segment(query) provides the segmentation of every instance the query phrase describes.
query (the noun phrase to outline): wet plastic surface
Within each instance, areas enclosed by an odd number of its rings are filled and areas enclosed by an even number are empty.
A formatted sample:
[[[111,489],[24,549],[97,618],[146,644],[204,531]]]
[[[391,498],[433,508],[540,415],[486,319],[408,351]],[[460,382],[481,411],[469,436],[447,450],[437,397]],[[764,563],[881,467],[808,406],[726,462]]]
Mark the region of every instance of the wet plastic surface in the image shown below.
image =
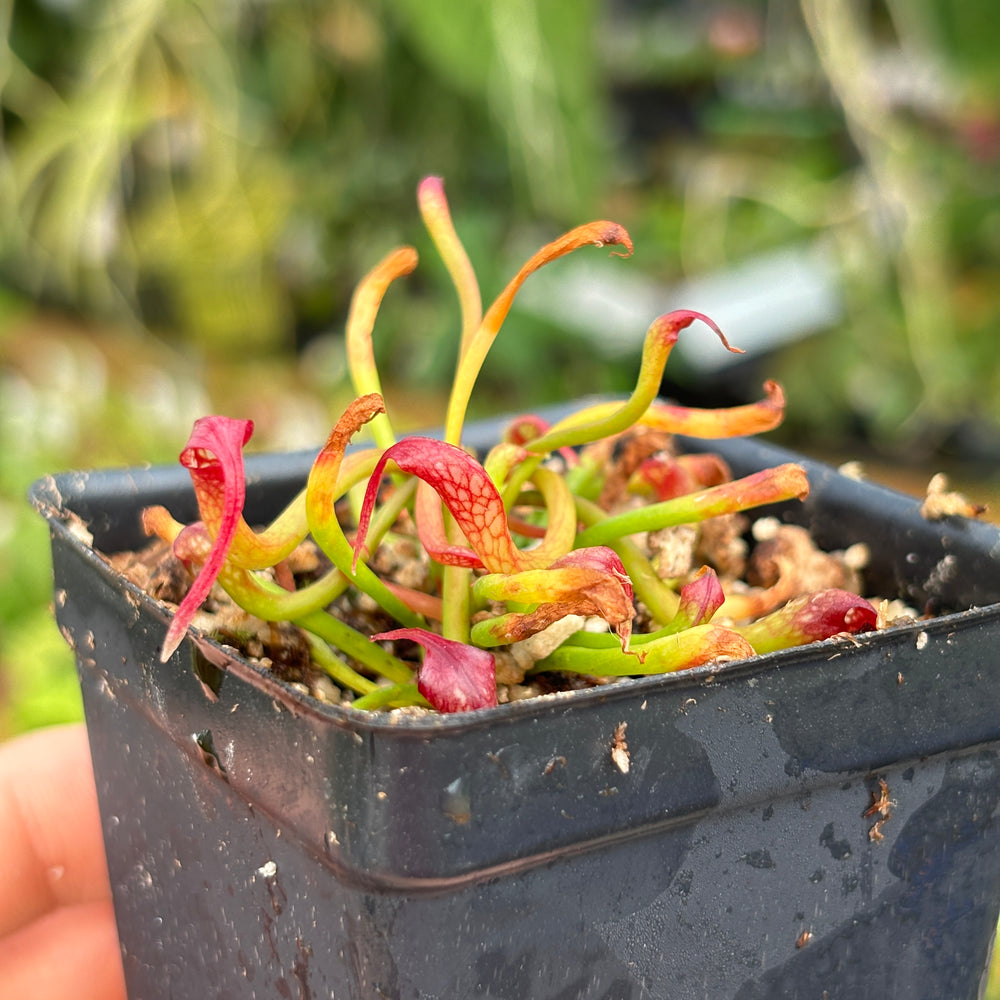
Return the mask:
[[[187,473],[178,469],[71,475],[39,483],[33,496],[52,524],[57,617],[78,656],[130,995],[134,1000],[164,997],[621,998],[970,998],[978,996],[1000,907],[1000,712],[1000,533],[986,524],[923,521],[915,501],[808,463],[813,490],[808,503],[787,509],[832,548],[863,540],[872,545],[874,584],[939,610],[980,606],[923,623],[731,664],[514,704],[467,716],[391,722],[315,703],[206,640],[185,643],[166,666],[156,662],[167,612],[119,578],[67,529],[66,509],[84,518],[104,552],[141,544],[138,510],[164,502],[180,517],[194,516]],[[248,507],[255,520],[267,520],[302,486],[312,455],[252,459]],[[789,459],[787,453],[744,440],[719,444],[739,473]],[[627,722],[628,771],[611,758],[614,732]],[[884,789],[891,816],[869,813]]]

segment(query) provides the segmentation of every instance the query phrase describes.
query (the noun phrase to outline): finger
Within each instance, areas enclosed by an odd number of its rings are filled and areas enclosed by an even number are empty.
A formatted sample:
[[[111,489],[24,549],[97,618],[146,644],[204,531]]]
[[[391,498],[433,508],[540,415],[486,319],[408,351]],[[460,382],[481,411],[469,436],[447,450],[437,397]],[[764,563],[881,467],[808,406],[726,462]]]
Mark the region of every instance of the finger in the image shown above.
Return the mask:
[[[0,840],[4,856],[4,888],[0,896],[0,939],[58,907],[111,899],[96,796],[85,728],[80,724],[36,731],[14,739],[0,747]]]
[[[37,921],[6,938],[0,951],[0,996],[32,998],[38,1000],[125,1000],[126,995],[118,942],[111,903],[106,901],[79,904],[50,912]]]

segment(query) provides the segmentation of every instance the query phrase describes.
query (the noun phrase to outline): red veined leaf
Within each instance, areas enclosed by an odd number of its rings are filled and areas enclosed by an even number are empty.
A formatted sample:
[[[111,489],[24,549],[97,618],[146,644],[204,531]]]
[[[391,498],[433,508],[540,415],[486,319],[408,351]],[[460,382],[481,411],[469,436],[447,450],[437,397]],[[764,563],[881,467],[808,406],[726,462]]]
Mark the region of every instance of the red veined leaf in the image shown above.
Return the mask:
[[[441,504],[441,500],[431,485],[422,481],[418,484],[415,502],[415,517],[418,536],[422,545],[430,558],[442,565],[451,565],[469,568],[481,568],[483,564],[479,556],[469,548],[449,543],[447,536]]]
[[[519,550],[512,539],[502,496],[484,467],[461,448],[435,439],[412,437],[401,440],[383,453],[371,476],[362,505],[354,548],[354,567],[360,558],[384,469],[390,460],[402,471],[416,476],[433,489],[450,512],[483,567],[492,573],[510,573],[531,568],[547,566],[571,549],[577,523],[573,498],[563,478],[551,470],[538,467],[531,477],[544,497],[548,510],[549,524],[542,542],[532,549]],[[427,503],[425,494],[420,506],[426,534],[421,539],[439,552],[445,564],[473,566],[468,550],[446,544],[437,513]]]
[[[490,572],[507,573],[516,571],[519,566],[518,554],[508,527],[501,495],[480,464],[459,447],[428,438],[410,437],[400,441],[384,452],[370,478],[362,506],[354,549],[355,565],[361,554],[385,465],[391,460],[403,471],[417,476],[432,487],[447,507],[475,553]]]
[[[452,640],[420,628],[402,628],[372,636],[372,640],[393,640],[408,639],[421,645],[425,651],[424,660],[418,672],[417,685],[419,691],[436,710],[445,713],[468,711],[498,705],[494,656],[485,650]]]

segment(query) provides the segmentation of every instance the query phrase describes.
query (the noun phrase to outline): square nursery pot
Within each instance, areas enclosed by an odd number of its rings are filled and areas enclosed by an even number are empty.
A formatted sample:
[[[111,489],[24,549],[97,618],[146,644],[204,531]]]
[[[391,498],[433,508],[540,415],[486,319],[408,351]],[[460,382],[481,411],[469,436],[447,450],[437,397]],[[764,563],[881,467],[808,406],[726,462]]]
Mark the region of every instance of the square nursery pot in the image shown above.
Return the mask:
[[[913,500],[805,460],[813,485],[808,502],[777,509],[779,516],[805,524],[827,549],[864,541],[872,548],[869,588],[942,613],[933,620],[734,663],[545,697],[463,716],[404,718],[366,714],[318,703],[206,638],[190,637],[166,665],[157,661],[169,612],[110,569],[99,555],[144,546],[139,509],[162,502],[181,518],[197,517],[188,475],[181,467],[67,474],[36,483],[31,497],[51,526],[57,622],[77,654],[126,976],[131,998],[486,998],[564,1000],[647,998],[911,998],[960,1000],[981,995],[1000,906],[1000,534],[989,525],[962,520],[926,521]],[[304,483],[313,454],[249,457],[247,511],[252,522],[271,519]],[[797,457],[752,440],[713,443],[740,475]],[[611,757],[615,730],[627,722],[628,772]],[[870,810],[884,790],[893,805],[884,823]]]

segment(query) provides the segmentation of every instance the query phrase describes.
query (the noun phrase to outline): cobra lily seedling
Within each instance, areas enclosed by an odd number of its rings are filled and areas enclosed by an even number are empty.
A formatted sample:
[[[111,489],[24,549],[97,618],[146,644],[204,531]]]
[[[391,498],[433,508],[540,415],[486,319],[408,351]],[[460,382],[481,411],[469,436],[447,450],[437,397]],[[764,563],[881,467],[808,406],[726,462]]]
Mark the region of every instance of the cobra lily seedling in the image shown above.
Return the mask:
[[[828,572],[806,578],[780,526],[765,540],[755,585],[743,582],[744,511],[806,496],[809,482],[802,467],[789,463],[734,480],[718,456],[675,453],[673,435],[720,438],[774,429],[783,418],[784,395],[773,382],[758,403],[712,411],[669,405],[656,399],[665,364],[681,332],[701,325],[720,340],[720,349],[736,351],[710,317],[685,309],[655,317],[646,334],[635,388],[627,400],[587,406],[549,426],[537,416],[518,417],[494,449],[479,456],[462,447],[464,417],[480,370],[522,284],[539,268],[577,249],[611,247],[619,257],[632,254],[632,242],[622,226],[603,220],[577,227],[534,253],[484,313],[477,279],[451,219],[441,179],[429,177],[417,189],[421,216],[458,292],[462,328],[456,370],[440,437],[397,437],[384,401],[371,343],[376,317],[387,288],[417,267],[417,252],[408,246],[392,251],[366,276],[354,295],[346,329],[348,363],[357,398],[346,408],[315,460],[304,489],[272,524],[258,530],[246,523],[243,451],[254,429],[250,421],[211,415],[198,420],[179,460],[190,472],[202,519],[185,527],[160,506],[144,511],[145,529],[163,539],[194,577],[167,630],[162,659],[174,653],[206,601],[220,587],[243,613],[265,623],[290,622],[299,629],[313,666],[332,677],[345,702],[360,710],[420,705],[443,713],[483,709],[530,690],[533,678],[573,675],[595,679],[676,671],[876,627],[876,609],[845,584],[853,578],[846,560],[811,552]],[[307,550],[324,554],[307,574],[295,573],[296,554]],[[366,427],[374,443],[351,451],[348,445]]]

